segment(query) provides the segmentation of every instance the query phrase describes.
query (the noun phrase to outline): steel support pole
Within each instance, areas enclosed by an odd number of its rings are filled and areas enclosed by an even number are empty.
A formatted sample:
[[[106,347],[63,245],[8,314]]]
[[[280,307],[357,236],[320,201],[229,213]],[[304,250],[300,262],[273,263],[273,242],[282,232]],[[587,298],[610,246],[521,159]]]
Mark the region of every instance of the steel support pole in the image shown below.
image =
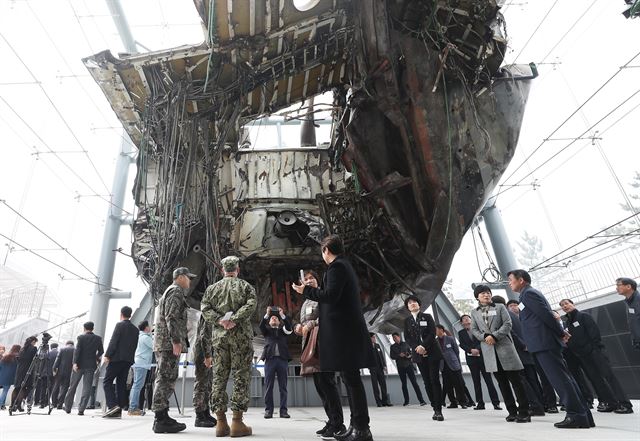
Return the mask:
[[[111,202],[106,220],[101,251],[97,275],[98,275],[97,283],[93,292],[89,316],[94,323],[94,332],[98,335],[105,337],[106,322],[111,296],[113,276],[116,256],[116,250],[118,246],[119,231],[123,223],[123,206],[129,169],[131,162],[131,143],[127,133],[123,129],[123,135],[113,180]],[[132,54],[137,53],[136,45],[119,0],[105,0],[126,51]]]
[[[120,229],[122,225],[122,207],[124,202],[128,172],[131,162],[131,154],[128,144],[123,140],[121,146],[121,150],[117,160],[112,187],[112,195],[105,226],[97,275],[98,279],[93,293],[89,317],[94,323],[94,332],[98,335],[105,337],[106,321],[111,295],[114,269]]]
[[[496,205],[496,197],[492,196],[487,202],[480,214],[483,218],[496,259],[499,270],[504,280],[507,280],[507,273],[512,270],[520,268],[514,255],[509,239],[503,224],[501,214]],[[507,287],[506,291],[509,299],[518,299],[518,295],[512,291]]]

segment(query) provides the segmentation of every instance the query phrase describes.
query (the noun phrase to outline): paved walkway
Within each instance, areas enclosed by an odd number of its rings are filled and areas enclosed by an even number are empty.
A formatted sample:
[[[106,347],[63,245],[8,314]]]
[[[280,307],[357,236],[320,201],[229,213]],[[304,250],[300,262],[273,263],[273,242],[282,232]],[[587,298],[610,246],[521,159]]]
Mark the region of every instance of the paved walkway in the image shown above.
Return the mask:
[[[562,414],[535,418],[528,425],[504,422],[505,411],[461,409],[444,409],[445,422],[432,422],[430,409],[417,406],[381,408],[370,408],[372,432],[376,441],[395,441],[432,440],[436,441],[485,440],[493,441],[520,440],[534,440],[549,441],[555,439],[565,441],[578,440],[582,441],[597,440],[615,441],[640,440],[640,402],[634,401],[636,414],[624,415],[594,413],[597,427],[593,429],[560,430],[553,427],[553,423],[562,419]],[[10,417],[6,411],[0,413],[0,441],[68,441],[83,440],[96,441],[107,440],[128,441],[165,440],[174,439],[213,440],[213,429],[195,428],[193,414],[189,409],[185,417],[177,418],[188,426],[186,431],[176,435],[154,434],[151,430],[153,418],[151,412],[142,417],[124,417],[120,420],[106,420],[98,418],[99,411],[87,411],[83,417],[54,410],[52,415],[23,415]],[[290,408],[291,420],[276,419],[264,420],[259,409],[251,408],[246,419],[252,427],[255,435],[250,439],[271,440],[316,440],[315,431],[323,426],[324,414],[322,408]]]

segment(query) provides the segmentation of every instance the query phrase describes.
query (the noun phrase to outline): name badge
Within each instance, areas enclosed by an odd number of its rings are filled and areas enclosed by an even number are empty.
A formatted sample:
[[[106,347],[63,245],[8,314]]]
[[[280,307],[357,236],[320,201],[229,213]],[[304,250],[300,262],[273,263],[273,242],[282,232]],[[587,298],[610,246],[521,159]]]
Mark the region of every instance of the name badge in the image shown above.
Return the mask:
[[[635,314],[635,309],[633,308],[629,308],[629,313],[631,314]]]
[[[490,310],[492,311],[488,311],[488,316],[496,316],[496,314],[497,314],[495,310]]]
[[[427,321],[423,320],[419,322],[419,326],[428,326]]]
[[[313,311],[313,307],[309,306],[306,309],[306,315],[311,315]]]
[[[580,325],[580,323],[576,321],[572,323],[572,326],[575,327],[579,327]]]
[[[525,307],[526,306],[522,303],[520,303],[519,302],[518,307],[521,312]]]
[[[451,344],[447,344],[446,347],[446,348],[450,348],[453,346]]]

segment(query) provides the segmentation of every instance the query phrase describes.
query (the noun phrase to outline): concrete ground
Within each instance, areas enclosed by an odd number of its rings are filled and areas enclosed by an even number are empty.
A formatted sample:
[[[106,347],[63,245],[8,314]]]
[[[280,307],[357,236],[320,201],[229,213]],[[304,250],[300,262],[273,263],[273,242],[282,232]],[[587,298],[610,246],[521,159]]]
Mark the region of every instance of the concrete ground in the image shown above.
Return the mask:
[[[371,428],[375,441],[408,440],[418,440],[457,441],[466,439],[498,441],[509,440],[542,440],[561,439],[565,441],[578,440],[582,441],[595,440],[617,441],[628,440],[640,441],[640,402],[634,400],[635,414],[627,415],[605,414],[594,412],[597,427],[592,429],[557,430],[552,425],[563,418],[563,413],[534,418],[531,424],[507,423],[504,419],[506,412],[493,410],[477,411],[470,409],[444,409],[445,422],[436,422],[431,420],[432,411],[428,408],[415,405],[404,407],[370,408]],[[104,440],[131,441],[180,439],[207,440],[214,438],[213,429],[195,428],[193,413],[189,408],[186,415],[176,419],[187,424],[187,430],[177,435],[155,434],[151,431],[153,415],[149,413],[141,417],[124,417],[119,420],[107,420],[99,418],[100,411],[86,411],[85,417],[54,410],[51,415],[19,415],[10,417],[6,411],[0,412],[0,441],[30,441],[34,440],[63,441],[86,440],[95,441]],[[247,423],[253,427],[254,435],[251,439],[272,440],[317,440],[314,432],[324,425],[324,413],[322,408],[290,408],[291,420],[278,419],[264,420],[260,409],[250,408],[246,418]],[[347,408],[344,416],[348,416]]]

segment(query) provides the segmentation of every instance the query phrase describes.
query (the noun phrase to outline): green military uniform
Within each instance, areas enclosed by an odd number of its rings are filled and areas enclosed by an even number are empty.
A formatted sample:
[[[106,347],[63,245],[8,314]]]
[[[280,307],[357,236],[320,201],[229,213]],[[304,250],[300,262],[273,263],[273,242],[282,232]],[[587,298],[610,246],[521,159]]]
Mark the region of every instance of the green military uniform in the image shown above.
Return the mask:
[[[226,277],[213,285],[209,286],[205,292],[201,305],[202,314],[207,322],[213,326],[212,342],[215,355],[211,401],[212,408],[217,412],[226,412],[228,399],[226,392],[226,386],[232,369],[234,372],[234,383],[230,406],[233,411],[245,412],[248,408],[249,400],[251,363],[253,355],[253,348],[252,344],[253,334],[251,320],[256,308],[256,296],[254,288],[247,282],[236,277]],[[230,256],[222,260],[223,267],[230,272],[235,270],[238,265],[238,257]],[[228,312],[233,312],[230,318],[236,325],[233,329],[226,330],[218,323]]]
[[[198,325],[197,334],[197,338],[194,350],[195,378],[193,398],[193,405],[196,412],[205,411],[209,409],[211,391],[213,374],[212,369],[205,366],[205,359],[212,356],[212,326],[201,315]]]
[[[178,376],[178,364],[179,358],[173,354],[173,343],[181,343],[183,351],[187,349],[187,314],[186,291],[178,285],[173,284],[165,291],[158,304],[156,313],[155,328],[154,350],[156,354],[157,365],[155,385],[152,407],[153,411],[161,411],[169,408],[169,399],[174,390],[176,380]]]

